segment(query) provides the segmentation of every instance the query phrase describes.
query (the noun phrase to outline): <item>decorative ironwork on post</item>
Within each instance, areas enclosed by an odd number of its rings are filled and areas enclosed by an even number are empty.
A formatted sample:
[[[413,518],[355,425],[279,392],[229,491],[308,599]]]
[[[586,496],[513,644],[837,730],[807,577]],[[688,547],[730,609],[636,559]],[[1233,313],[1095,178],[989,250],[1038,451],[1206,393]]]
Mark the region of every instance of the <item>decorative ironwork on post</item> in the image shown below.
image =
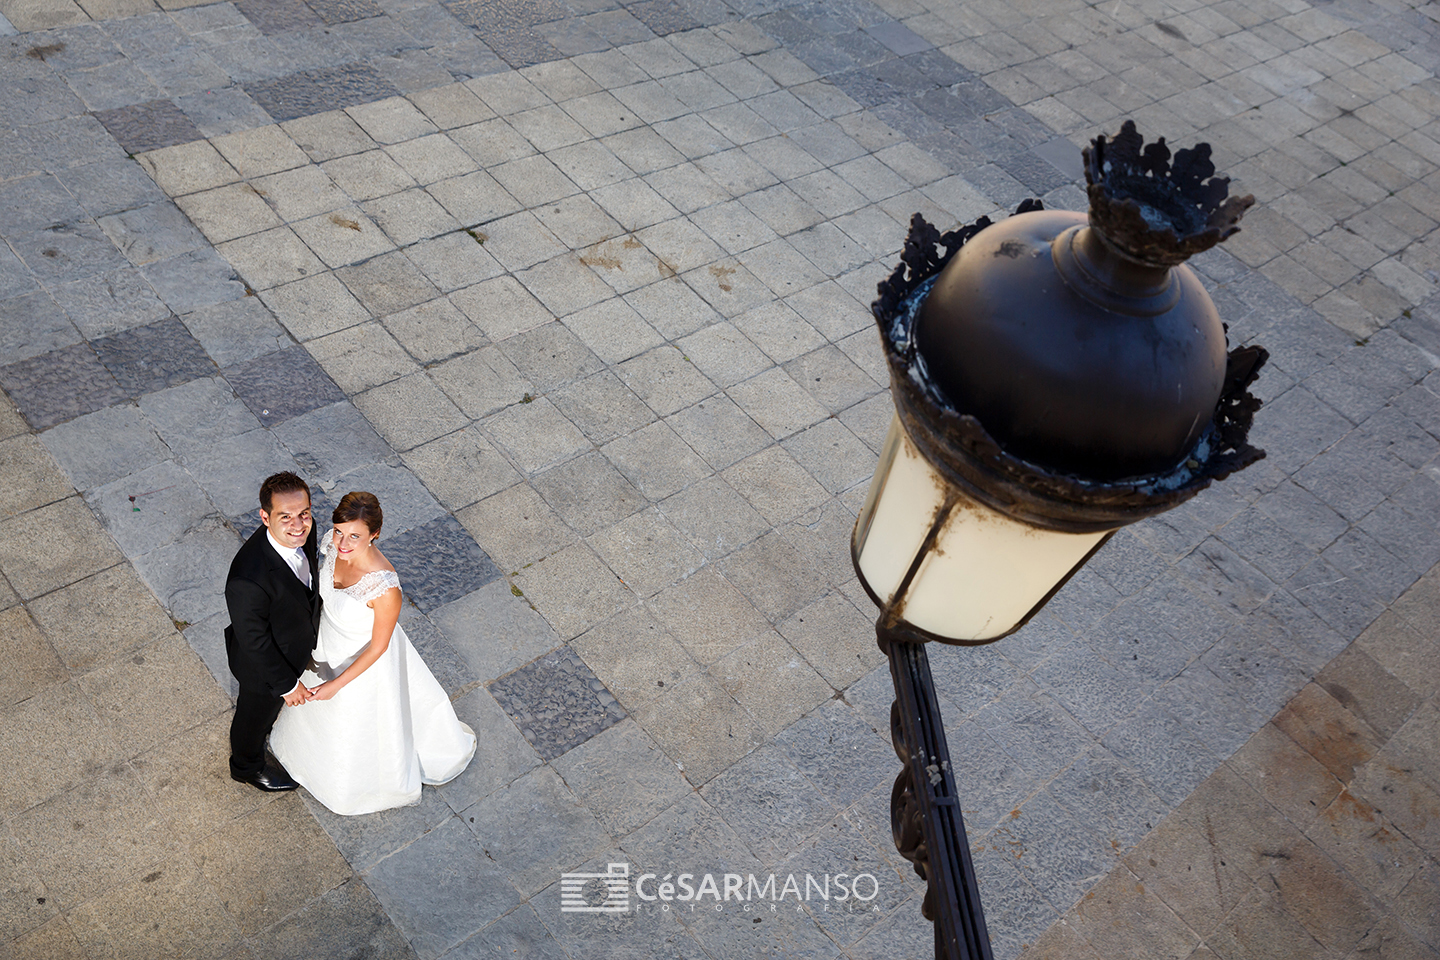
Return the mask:
[[[922,911],[935,925],[937,958],[989,960],[989,940],[925,646],[929,640],[962,645],[988,644],[1020,628],[1118,528],[1174,507],[1265,455],[1247,441],[1258,400],[1248,392],[1268,356],[1258,345],[1227,350],[1227,334],[1206,292],[1184,260],[1232,235],[1253,197],[1227,198],[1228,180],[1215,177],[1206,143],[1172,155],[1162,139],[1146,146],[1129,120],[1115,138],[1098,137],[1084,152],[1090,214],[1050,211],[1033,199],[996,224],[984,218],[943,235],[916,213],[898,266],[873,305],[890,374],[896,415],[852,538],[852,557],[859,579],[881,610],[876,638],[889,659],[896,694],[891,734],[903,768],[892,791],[892,825],[897,847],[928,884]]]

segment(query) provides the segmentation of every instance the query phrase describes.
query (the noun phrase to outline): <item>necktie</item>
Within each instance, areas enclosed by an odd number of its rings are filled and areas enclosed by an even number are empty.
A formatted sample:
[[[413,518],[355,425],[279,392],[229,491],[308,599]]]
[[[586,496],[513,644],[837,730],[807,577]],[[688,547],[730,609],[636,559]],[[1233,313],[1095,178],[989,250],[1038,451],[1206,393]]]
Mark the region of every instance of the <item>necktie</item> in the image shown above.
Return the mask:
[[[310,586],[310,574],[308,560],[303,552],[302,548],[296,548],[294,556],[295,558],[293,566],[297,576],[308,590]]]

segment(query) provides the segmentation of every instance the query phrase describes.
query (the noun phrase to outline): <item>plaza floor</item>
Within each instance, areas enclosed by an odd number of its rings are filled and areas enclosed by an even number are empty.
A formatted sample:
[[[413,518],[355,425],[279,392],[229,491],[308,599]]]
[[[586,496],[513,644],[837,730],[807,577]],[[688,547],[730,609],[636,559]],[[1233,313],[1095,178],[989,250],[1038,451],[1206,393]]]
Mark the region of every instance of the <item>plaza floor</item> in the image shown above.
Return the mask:
[[[1078,147],[1128,117],[1174,146],[1210,141],[1217,168],[1258,199],[1236,238],[1193,261],[1236,341],[1270,349],[1253,439],[1269,457],[1176,510],[1120,532],[1024,631],[989,647],[931,651],[996,958],[1440,958],[1440,242],[1440,7],[1409,1],[784,0],[0,0],[0,761],[0,957],[846,957],[929,957],[920,883],[890,841],[890,684],[847,542],[892,412],[869,306],[917,211],[944,229],[1037,196],[1053,207],[1084,209]],[[322,515],[348,489],[372,490],[387,509],[382,544],[407,589],[403,624],[481,742],[470,770],[412,807],[361,818],[336,818],[302,792],[273,797],[229,781],[224,759],[233,683],[223,658],[223,574],[256,517],[258,480],[280,468],[309,477]],[[563,911],[561,873],[605,873],[613,863],[654,876],[721,874],[874,877],[874,898],[647,902],[610,916]]]

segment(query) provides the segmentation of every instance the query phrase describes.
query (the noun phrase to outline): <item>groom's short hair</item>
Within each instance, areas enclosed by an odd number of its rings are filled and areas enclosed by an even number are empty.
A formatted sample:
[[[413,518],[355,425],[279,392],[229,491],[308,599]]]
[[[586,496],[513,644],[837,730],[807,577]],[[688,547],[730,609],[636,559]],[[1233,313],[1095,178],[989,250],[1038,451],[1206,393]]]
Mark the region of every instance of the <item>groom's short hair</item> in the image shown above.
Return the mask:
[[[311,498],[311,492],[307,483],[293,472],[285,471],[268,476],[260,486],[259,497],[260,506],[267,514],[271,510],[274,494],[280,494],[298,492],[304,492],[307,498]]]

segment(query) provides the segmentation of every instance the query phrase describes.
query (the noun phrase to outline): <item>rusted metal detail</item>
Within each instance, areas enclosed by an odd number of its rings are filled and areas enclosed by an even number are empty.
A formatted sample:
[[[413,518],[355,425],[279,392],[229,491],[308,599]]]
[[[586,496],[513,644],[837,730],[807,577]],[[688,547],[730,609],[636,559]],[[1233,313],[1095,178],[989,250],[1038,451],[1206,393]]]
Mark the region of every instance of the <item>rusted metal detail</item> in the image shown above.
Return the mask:
[[[914,322],[932,281],[968,240],[992,224],[988,217],[944,234],[916,213],[899,264],[889,278],[879,284],[873,307],[891,376],[892,394],[903,427],[922,455],[965,494],[1017,520],[1060,532],[1085,533],[1114,529],[1178,506],[1214,483],[1263,458],[1265,453],[1248,442],[1248,433],[1260,401],[1247,391],[1269,354],[1258,345],[1229,351],[1224,387],[1211,424],[1192,451],[1170,473],[1115,482],[1097,481],[1051,471],[1007,453],[974,416],[955,411],[931,384],[913,338]],[[1039,200],[1026,200],[1016,214],[1044,209]]]
[[[1160,266],[1173,266],[1221,242],[1239,230],[1239,221],[1255,200],[1254,196],[1228,197],[1229,178],[1216,177],[1208,142],[1171,154],[1163,137],[1147,146],[1130,119],[1113,138],[1098,136],[1082,151],[1090,208],[1090,222],[1117,251],[1140,262]]]

